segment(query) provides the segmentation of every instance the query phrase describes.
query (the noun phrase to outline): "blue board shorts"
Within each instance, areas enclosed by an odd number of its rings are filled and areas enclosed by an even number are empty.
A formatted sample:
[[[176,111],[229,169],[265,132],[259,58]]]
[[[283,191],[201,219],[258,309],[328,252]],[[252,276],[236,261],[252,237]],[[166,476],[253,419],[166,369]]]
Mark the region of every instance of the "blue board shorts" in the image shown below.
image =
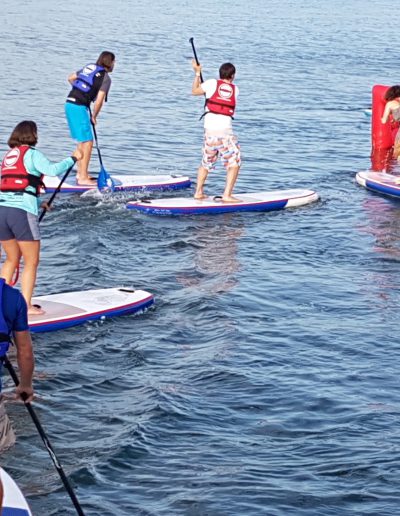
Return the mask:
[[[4,206],[0,206],[0,241],[6,241],[14,239],[18,241],[35,241],[40,240],[40,235],[38,217],[35,215],[22,209]]]
[[[87,107],[82,105],[77,105],[70,102],[65,102],[65,112],[72,139],[76,140],[79,142],[93,141],[93,135],[89,111]]]

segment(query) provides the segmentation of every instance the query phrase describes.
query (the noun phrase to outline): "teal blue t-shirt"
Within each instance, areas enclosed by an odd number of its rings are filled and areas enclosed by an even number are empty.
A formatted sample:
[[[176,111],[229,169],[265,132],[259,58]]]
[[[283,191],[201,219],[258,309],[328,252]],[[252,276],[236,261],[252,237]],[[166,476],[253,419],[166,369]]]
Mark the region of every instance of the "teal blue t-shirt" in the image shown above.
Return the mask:
[[[34,148],[30,148],[26,153],[24,157],[24,164],[29,173],[38,177],[42,175],[53,176],[57,176],[63,174],[74,164],[74,160],[70,157],[59,162],[52,162],[40,151]],[[38,199],[34,196],[27,193],[9,192],[0,192],[0,206],[19,208],[38,216],[39,206]],[[32,186],[27,187],[34,192],[35,190]]]

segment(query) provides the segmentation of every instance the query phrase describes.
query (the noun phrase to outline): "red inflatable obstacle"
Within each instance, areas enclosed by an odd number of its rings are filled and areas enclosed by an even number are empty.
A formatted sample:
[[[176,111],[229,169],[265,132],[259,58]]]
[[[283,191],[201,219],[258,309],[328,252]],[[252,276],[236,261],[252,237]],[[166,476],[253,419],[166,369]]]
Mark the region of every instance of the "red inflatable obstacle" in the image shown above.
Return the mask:
[[[376,151],[381,151],[386,149],[390,149],[394,146],[395,137],[399,127],[399,122],[395,122],[389,118],[389,122],[385,124],[382,124],[381,119],[382,118],[386,103],[384,96],[389,87],[381,85],[375,85],[372,90],[372,120],[371,124],[372,138],[372,154]]]

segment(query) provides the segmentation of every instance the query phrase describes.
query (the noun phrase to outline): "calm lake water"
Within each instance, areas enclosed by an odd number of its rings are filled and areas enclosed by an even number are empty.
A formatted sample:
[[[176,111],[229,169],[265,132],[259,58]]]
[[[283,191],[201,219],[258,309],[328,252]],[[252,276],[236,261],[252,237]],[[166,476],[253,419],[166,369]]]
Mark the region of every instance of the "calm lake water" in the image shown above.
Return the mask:
[[[42,227],[43,244],[37,294],[125,285],[148,290],[156,296],[156,305],[144,314],[114,319],[49,334],[35,335],[37,412],[87,515],[209,516],[264,515],[393,515],[399,513],[399,322],[400,204],[378,197],[355,185],[355,173],[370,166],[370,126],[362,110],[369,105],[372,85],[398,83],[399,32],[396,1],[261,0],[221,2],[90,0],[16,2],[2,0],[2,74],[0,97],[0,152],[6,152],[6,140],[17,121],[33,118],[39,125],[39,148],[55,161],[68,156],[73,148],[64,117],[64,100],[69,90],[66,77],[106,49],[114,51],[117,59],[109,101],[101,113],[97,129],[104,162],[108,172],[151,174],[167,173],[195,175],[200,156],[202,99],[190,97],[192,77],[190,37],[194,37],[205,79],[214,77],[222,61],[234,61],[241,94],[235,124],[242,146],[244,160],[236,192],[305,187],[319,191],[321,202],[298,209],[269,213],[158,219],[130,212],[123,207],[132,194],[102,199],[73,196],[59,197],[55,210],[45,217]],[[24,407],[8,404],[18,437],[17,445],[0,459],[22,488],[36,515],[74,515],[72,505]],[[225,176],[220,166],[210,178],[208,192],[221,193]],[[95,152],[90,170],[99,171]]]

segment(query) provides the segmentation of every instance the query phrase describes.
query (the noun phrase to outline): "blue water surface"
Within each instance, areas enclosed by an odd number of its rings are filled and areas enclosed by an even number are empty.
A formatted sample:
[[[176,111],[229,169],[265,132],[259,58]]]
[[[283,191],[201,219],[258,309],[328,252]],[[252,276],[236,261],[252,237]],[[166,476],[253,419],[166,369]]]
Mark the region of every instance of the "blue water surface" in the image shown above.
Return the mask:
[[[119,286],[146,289],[156,296],[156,305],[145,313],[35,336],[37,412],[87,515],[205,516],[268,515],[398,515],[400,411],[398,361],[400,229],[400,205],[354,185],[355,172],[369,167],[370,121],[363,113],[370,103],[372,85],[398,83],[399,31],[395,0],[330,0],[171,1],[151,0],[2,1],[0,121],[0,151],[5,153],[7,139],[16,122],[32,118],[39,125],[39,148],[55,161],[69,155],[74,149],[64,117],[63,103],[68,92],[67,76],[108,49],[118,56],[109,101],[98,118],[97,130],[105,167],[109,173],[186,174],[194,178],[200,160],[202,99],[190,97],[192,78],[190,37],[194,37],[205,79],[214,77],[222,61],[235,62],[240,95],[235,125],[242,146],[243,164],[236,193],[287,188],[314,188],[322,198],[318,204],[281,212],[174,218],[147,217],[125,209],[124,203],[134,195],[61,197],[42,223],[42,254],[36,294]],[[19,440],[15,447],[1,456],[1,464],[19,483],[36,515],[74,515],[74,509],[23,405],[7,404]],[[209,178],[208,193],[221,194],[226,174],[220,166]],[[90,167],[94,174],[100,169],[95,152]],[[192,189],[171,195],[193,195]]]

